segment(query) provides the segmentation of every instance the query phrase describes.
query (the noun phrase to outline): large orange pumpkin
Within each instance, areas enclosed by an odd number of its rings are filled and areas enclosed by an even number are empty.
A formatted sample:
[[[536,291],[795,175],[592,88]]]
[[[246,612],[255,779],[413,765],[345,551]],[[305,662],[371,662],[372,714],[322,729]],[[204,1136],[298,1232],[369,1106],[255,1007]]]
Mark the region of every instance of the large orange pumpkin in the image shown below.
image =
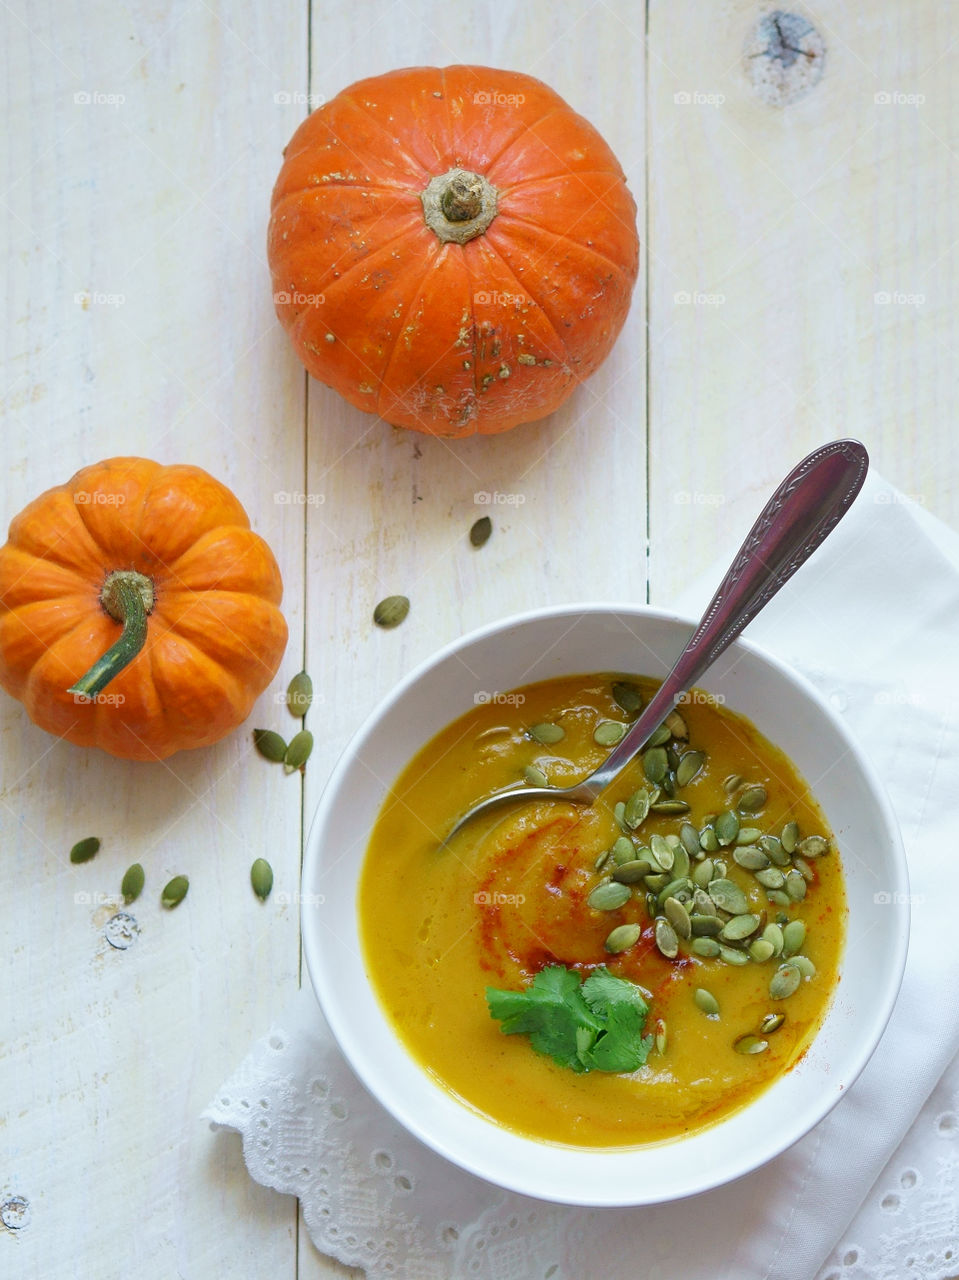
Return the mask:
[[[295,131],[273,192],[268,248],[277,313],[307,370],[358,407],[378,414],[391,423],[447,437],[499,432],[552,413],[605,358],[624,322],[639,264],[635,205],[617,160],[598,132],[546,85],[527,75],[473,66],[405,69],[355,83],[312,114]]]
[[[98,746],[118,757],[161,760],[179,749],[213,744],[245,719],[277,668],[286,645],[287,628],[279,607],[283,589],[277,564],[267,544],[253,532],[240,501],[222,484],[198,467],[119,457],[90,466],[31,502],[11,523],[8,543],[0,549],[0,684],[23,704],[39,726],[76,744]]]

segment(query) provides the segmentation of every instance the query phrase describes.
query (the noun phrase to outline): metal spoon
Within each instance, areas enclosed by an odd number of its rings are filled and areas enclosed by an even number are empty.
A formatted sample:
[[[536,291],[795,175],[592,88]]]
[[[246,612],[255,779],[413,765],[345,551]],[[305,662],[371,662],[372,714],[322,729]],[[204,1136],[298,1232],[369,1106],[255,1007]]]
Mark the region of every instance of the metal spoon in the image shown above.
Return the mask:
[[[476,804],[460,817],[443,841],[443,846],[472,819],[505,803],[538,799],[564,800],[587,804],[593,802],[644,746],[682,694],[694,684],[825,539],[847,511],[865,480],[869,456],[861,442],[843,438],[814,450],[786,476],[758,517],[687,645],[634,725],[597,770],[575,785],[567,787],[538,787],[521,783],[494,793]]]

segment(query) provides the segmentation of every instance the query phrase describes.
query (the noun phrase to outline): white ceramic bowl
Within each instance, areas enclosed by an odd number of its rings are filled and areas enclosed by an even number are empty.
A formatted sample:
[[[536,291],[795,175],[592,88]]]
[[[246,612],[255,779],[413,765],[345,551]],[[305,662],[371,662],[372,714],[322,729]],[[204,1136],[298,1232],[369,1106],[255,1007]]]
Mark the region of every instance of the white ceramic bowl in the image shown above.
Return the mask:
[[[444,1157],[494,1183],[540,1199],[587,1205],[642,1205],[691,1195],[732,1180],[773,1158],[809,1131],[839,1100],[868,1061],[889,1019],[901,980],[908,938],[907,871],[898,827],[882,785],[841,721],[805,679],[753,644],[739,640],[714,665],[701,684],[751,721],[793,761],[817,797],[840,844],[850,913],[839,987],[821,1030],[800,1063],[744,1109],[709,1129],[649,1150],[574,1149],[525,1138],[480,1117],[433,1082],[397,1039],[366,977],[360,944],[356,906],[358,879],[369,833],[390,785],[415,753],[444,726],[473,706],[476,693],[498,691],[560,675],[608,671],[663,677],[693,629],[693,623],[645,606],[583,605],[541,610],[506,619],[448,645],[401,682],[356,734],[330,778],[310,831],[304,870],[302,923],[306,959],[316,994],[339,1045],[366,1087],[412,1133]]]

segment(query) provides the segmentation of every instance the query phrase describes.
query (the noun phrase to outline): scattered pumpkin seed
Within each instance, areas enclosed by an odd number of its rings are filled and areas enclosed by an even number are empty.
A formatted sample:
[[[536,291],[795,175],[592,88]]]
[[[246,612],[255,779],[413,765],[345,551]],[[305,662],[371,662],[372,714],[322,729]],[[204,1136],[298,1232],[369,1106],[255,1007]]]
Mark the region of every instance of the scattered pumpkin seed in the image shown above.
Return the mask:
[[[720,945],[713,937],[705,936],[694,936],[689,947],[693,953],[704,958],[715,958],[719,956],[720,952]]]
[[[694,890],[693,897],[693,901],[694,909],[700,914],[718,917],[718,909],[709,895],[705,890],[697,886]]]
[[[676,748],[674,743],[671,740],[665,747],[669,769],[674,773],[678,766],[681,758],[680,752]]]
[[[664,782],[668,771],[668,764],[665,751],[661,746],[654,746],[643,752],[643,768],[646,779],[655,784],[660,784]]]
[[[674,852],[662,835],[656,834],[651,836],[649,842],[649,848],[653,859],[663,871],[670,871],[674,865],[675,857]]]
[[[654,813],[676,816],[690,812],[690,806],[687,802],[677,799],[669,799],[655,802],[651,804],[650,809]]]
[[[611,849],[612,856],[618,866],[635,860],[639,854],[637,848],[632,840],[625,836],[620,836],[614,842]]]
[[[699,834],[697,829],[692,823],[687,821],[682,823],[679,834],[682,843],[690,857],[699,857],[702,851],[699,840]]]
[[[771,978],[769,986],[769,994],[772,999],[785,999],[791,996],[799,987],[802,976],[793,959],[778,968]]]
[[[806,934],[806,925],[804,921],[794,918],[782,927],[783,944],[782,953],[784,957],[794,956],[800,950],[804,943]]]
[[[311,678],[305,670],[300,672],[291,679],[286,692],[286,704],[291,714],[298,718],[304,717],[309,709],[313,696],[313,686]]]
[[[667,714],[664,723],[673,738],[682,741],[688,740],[689,734],[687,725],[682,715],[675,708]]]
[[[695,883],[699,888],[704,889],[714,877],[713,872],[713,864],[711,859],[707,858],[697,864],[692,872],[692,877]]]
[[[692,933],[689,913],[688,913],[683,903],[673,896],[665,898],[663,909],[668,920],[678,938],[689,939]]]
[[[785,891],[790,899],[797,902],[802,900],[806,897],[807,887],[805,879],[796,870],[791,870],[786,873],[784,887]]]
[[[600,746],[612,746],[620,742],[625,735],[627,730],[626,726],[620,722],[608,720],[599,723],[595,729],[593,735],[594,741]]]
[[[768,868],[769,864],[769,857],[758,847],[747,845],[746,846],[736,847],[733,852],[733,860],[740,866],[747,870],[758,871]]]
[[[777,867],[767,867],[767,868],[756,870],[755,875],[757,882],[767,889],[781,889],[785,882],[785,876],[782,870]]]
[[[753,827],[741,827],[735,839],[736,846],[751,846],[756,844],[763,833],[759,828]]]
[[[272,762],[283,762],[287,749],[287,744],[281,735],[269,729],[253,729],[253,739],[256,750],[266,759]]]
[[[815,873],[813,869],[804,858],[797,854],[793,858],[793,866],[803,877],[807,883],[812,883],[815,878]]]
[[[611,856],[611,850],[603,850],[594,861],[593,867],[596,872],[601,871]]]
[[[634,829],[641,825],[648,815],[650,804],[650,794],[645,788],[640,788],[631,795],[625,804],[624,823],[630,829]]]
[[[528,731],[529,736],[543,745],[554,745],[565,738],[565,730],[560,726],[551,722],[542,722],[532,726]]]
[[[189,887],[188,877],[184,875],[177,875],[168,882],[161,894],[161,902],[164,907],[172,909],[180,904],[187,894]]]
[[[678,952],[678,937],[671,923],[663,917],[656,917],[654,933],[656,946],[666,958],[675,958]]]
[[[829,844],[825,837],[814,835],[806,838],[799,842],[798,849],[801,855],[805,858],[816,858],[822,856],[828,852]]]
[[[651,872],[651,864],[645,859],[634,859],[634,860],[617,865],[612,874],[614,880],[627,885],[637,883]]]
[[[770,903],[782,906],[789,906],[793,903],[788,894],[781,890],[773,889],[767,889],[767,898]]]
[[[760,1026],[760,1032],[765,1035],[772,1034],[782,1026],[785,1020],[786,1015],[782,1012],[770,1012],[765,1015],[761,1021]]]
[[[716,852],[719,848],[719,842],[715,830],[711,827],[707,827],[700,833],[700,845],[703,852]]]
[[[780,867],[788,867],[790,863],[790,857],[777,837],[763,834],[758,842],[758,847],[767,855],[771,862]]]
[[[619,954],[634,945],[638,941],[641,934],[641,926],[634,923],[627,923],[614,928],[605,940],[605,950],[611,954]]]
[[[671,845],[674,861],[673,860],[672,874],[678,878],[687,878],[690,872],[690,861],[689,856],[682,844],[677,841],[675,845]]]
[[[683,754],[676,769],[676,782],[678,787],[686,787],[700,773],[707,759],[704,752],[690,749]]]
[[[785,825],[782,831],[780,839],[783,847],[787,853],[792,854],[798,846],[799,840],[799,827],[797,822],[791,821]]]
[[[262,858],[257,858],[252,864],[250,873],[251,885],[257,897],[264,901],[269,895],[273,886],[273,872],[269,862]]]
[[[642,706],[642,697],[637,687],[632,682],[613,682],[612,693],[614,699],[621,709],[630,714],[638,712]]]
[[[301,730],[291,740],[287,747],[284,759],[284,766],[287,773],[303,769],[313,749],[313,734],[307,730]]]
[[[713,862],[715,879],[721,879],[726,877],[727,867],[726,862],[721,859],[714,859]]]
[[[667,1025],[662,1018],[658,1018],[655,1023],[654,1032],[654,1041],[656,1049],[661,1055],[665,1054],[667,1043]]]
[[[92,859],[99,850],[101,843],[99,838],[91,836],[80,840],[72,846],[69,857],[72,864],[82,864]]]
[[[761,785],[754,785],[745,787],[738,800],[738,809],[744,813],[756,813],[763,809],[767,802],[768,796],[765,788]]]
[[[376,605],[373,614],[373,620],[376,625],[385,629],[391,629],[401,624],[409,614],[410,602],[408,598],[402,595],[394,595],[385,598]]]
[[[644,878],[644,883],[647,888],[655,894],[660,892],[670,881],[668,873],[648,873]]]
[[[707,885],[707,891],[713,902],[719,907],[732,915],[738,915],[746,913],[748,909],[747,899],[741,888],[733,881],[723,878],[716,878]]]
[[[733,1046],[737,1053],[749,1055],[756,1054],[765,1051],[768,1047],[767,1041],[750,1033],[741,1036],[735,1040]]]
[[[625,803],[621,801],[615,804],[613,811],[614,819],[621,829],[626,829],[625,818]]]
[[[490,516],[483,516],[475,521],[471,527],[469,533],[469,539],[472,546],[477,549],[483,546],[490,538],[492,531],[492,522]]]
[[[594,888],[587,898],[587,904],[595,910],[604,911],[613,911],[623,906],[631,898],[631,890],[627,885],[611,881],[605,881]]]
[[[734,916],[724,924],[719,936],[725,941],[743,941],[756,931],[760,924],[759,916],[749,913],[743,914]]]
[[[718,936],[723,926],[723,920],[717,915],[694,912],[690,916],[691,934],[696,937],[707,937],[714,938]]]
[[[651,735],[645,745],[647,748],[656,747],[664,747],[670,740],[671,736],[668,729],[665,725],[660,725]]]
[[[738,835],[740,825],[738,817],[734,811],[726,810],[719,814],[715,822],[715,830],[718,842],[721,847],[725,847],[731,845]]]
[[[720,957],[727,963],[736,966],[742,966],[749,963],[749,954],[744,950],[739,950],[724,944],[720,942]]]
[[[124,902],[128,904],[136,900],[142,891],[145,883],[145,873],[142,864],[136,862],[129,867],[125,873],[121,882],[121,892]]]
[[[527,765],[523,771],[523,775],[526,782],[532,786],[541,787],[549,787],[549,782],[547,776],[543,770],[537,766],[533,765]]]
[[[796,954],[791,959],[790,963],[794,965],[799,971],[803,978],[813,978],[816,974],[816,968],[812,961],[804,955],[800,954]]]
[[[648,916],[651,920],[655,920],[658,912],[658,907],[655,893],[646,893],[645,900],[645,904]]]
[[[775,953],[775,949],[773,943],[765,938],[760,937],[753,940],[749,945],[749,953],[751,958],[758,963],[763,963],[772,958]]]
[[[720,1007],[717,999],[712,993],[703,988],[696,988],[693,994],[693,998],[695,1003],[700,1010],[709,1017],[719,1017],[720,1011]]]
[[[723,787],[728,795],[732,795],[744,784],[744,780],[741,775],[734,773],[727,776],[724,780]]]
[[[784,946],[784,934],[783,927],[777,923],[768,923],[763,931],[762,938],[772,943],[774,950],[773,954],[778,956],[782,953]]]

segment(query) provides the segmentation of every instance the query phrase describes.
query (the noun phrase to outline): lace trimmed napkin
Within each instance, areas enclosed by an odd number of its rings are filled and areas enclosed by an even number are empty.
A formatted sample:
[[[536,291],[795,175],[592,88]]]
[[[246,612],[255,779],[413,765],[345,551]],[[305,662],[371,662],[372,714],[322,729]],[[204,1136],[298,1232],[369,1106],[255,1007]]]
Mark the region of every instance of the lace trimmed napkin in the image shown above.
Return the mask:
[[[943,891],[956,859],[955,817],[959,802],[959,537],[873,474],[840,527],[749,629],[749,636],[805,673],[849,723],[883,778],[901,823],[910,866],[913,930],[902,992],[886,1034],[858,1083],[805,1139],[771,1163],[736,1182],[690,1200],[637,1209],[576,1209],[531,1200],[495,1188],[441,1159],[405,1132],[367,1093],[342,1058],[308,986],[222,1087],[204,1114],[213,1124],[239,1130],[249,1172],[261,1184],[299,1196],[309,1234],[319,1249],[367,1272],[369,1280],[578,1280],[587,1275],[695,1280],[941,1280],[959,1275],[959,963],[952,894]],[[725,568],[723,563],[675,604],[682,613],[698,614]]]

